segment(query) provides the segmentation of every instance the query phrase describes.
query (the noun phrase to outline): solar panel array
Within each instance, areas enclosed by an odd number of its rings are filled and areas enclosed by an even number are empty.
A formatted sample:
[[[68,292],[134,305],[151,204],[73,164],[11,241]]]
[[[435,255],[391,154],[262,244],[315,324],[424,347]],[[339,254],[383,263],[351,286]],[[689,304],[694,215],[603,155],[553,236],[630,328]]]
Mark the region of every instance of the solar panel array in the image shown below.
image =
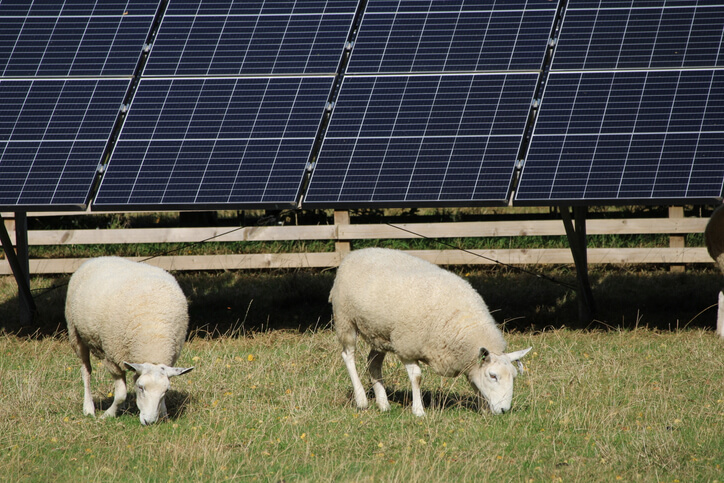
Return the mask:
[[[94,204],[100,208],[132,206],[138,208],[229,205],[290,205],[294,203],[334,77],[258,77],[254,78],[218,78],[196,79],[183,78],[142,80]]]
[[[112,131],[153,21],[157,5],[146,1],[100,1],[69,0],[65,2],[0,2],[2,26],[0,33],[0,104],[3,112],[0,127],[0,207],[46,209],[61,209],[85,204]]]
[[[324,115],[357,6],[348,0],[299,2],[266,1],[227,0],[212,2],[171,2],[160,26],[127,118],[94,202],[94,207],[106,209],[181,209],[196,206],[288,207],[296,203],[317,134]]]
[[[339,208],[374,206],[452,206],[507,204],[515,187],[514,204],[691,202],[720,199],[724,182],[724,48],[724,1],[592,0],[448,0],[306,0],[171,0],[161,3],[136,0],[0,2],[0,101],[3,106],[0,135],[0,209],[67,209],[93,203],[94,209],[278,208],[296,206]],[[128,94],[133,95],[126,116],[118,116]],[[100,185],[94,188],[100,164],[104,164]],[[540,104],[535,118],[531,106]]]
[[[566,11],[541,104],[540,111],[515,199],[519,203],[606,203],[628,201],[710,200],[721,197],[724,175],[724,54],[722,47],[724,31],[724,2],[595,2],[570,0]]]
[[[555,17],[556,5],[545,1],[515,2],[393,2],[371,0],[367,5],[325,138],[304,201],[306,206],[347,207],[371,205],[414,205],[506,203],[523,134]]]
[[[346,77],[304,202],[308,206],[358,206],[365,203],[395,205],[487,201],[502,203],[507,198],[521,139],[538,75],[525,73],[501,75],[469,74],[416,76]]]

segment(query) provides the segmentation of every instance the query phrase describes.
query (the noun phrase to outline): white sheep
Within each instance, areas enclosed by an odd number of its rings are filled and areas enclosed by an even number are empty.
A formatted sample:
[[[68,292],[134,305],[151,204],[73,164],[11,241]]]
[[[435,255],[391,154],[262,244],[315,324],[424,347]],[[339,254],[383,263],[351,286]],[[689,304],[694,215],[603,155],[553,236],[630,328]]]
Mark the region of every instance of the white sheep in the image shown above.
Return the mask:
[[[705,229],[705,239],[708,252],[715,261],[720,269],[724,272],[724,205],[720,205],[713,213]],[[724,338],[724,292],[720,291],[718,299],[717,333]]]
[[[186,368],[172,367],[181,352],[188,326],[188,303],[174,277],[163,269],[117,257],[101,257],[87,261],[72,275],[68,287],[65,311],[70,343],[83,364],[81,368],[84,390],[83,413],[94,416],[95,411],[90,385],[91,365],[89,352],[100,358],[114,378],[115,386],[113,403],[101,417],[114,417],[120,405],[124,403],[127,395],[126,370],[134,371],[137,405],[140,412],[140,421],[144,425],[153,423],[167,415],[165,395],[170,386],[169,378],[189,372],[194,367]]]
[[[420,389],[421,371],[418,362],[428,364],[435,373],[452,378],[464,372],[472,386],[484,397],[493,413],[498,414],[508,411],[511,407],[514,379],[518,372],[512,363],[522,358],[531,348],[505,354],[506,342],[480,295],[463,279],[431,263],[397,250],[368,248],[350,252],[340,264],[329,299],[332,304],[336,334],[342,346],[342,357],[351,378],[357,407],[365,410],[369,403],[356,369],[354,354],[358,334],[372,347],[368,358],[369,372],[378,407],[385,412],[390,407],[382,381],[382,362],[387,352],[395,353],[407,369],[412,388],[412,412],[418,416],[424,415]]]

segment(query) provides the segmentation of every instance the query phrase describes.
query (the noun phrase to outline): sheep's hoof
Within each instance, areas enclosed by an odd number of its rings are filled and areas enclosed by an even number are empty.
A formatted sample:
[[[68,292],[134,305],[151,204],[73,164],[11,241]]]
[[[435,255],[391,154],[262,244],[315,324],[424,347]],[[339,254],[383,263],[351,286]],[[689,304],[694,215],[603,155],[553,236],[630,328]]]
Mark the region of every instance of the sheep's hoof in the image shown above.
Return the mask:
[[[101,417],[101,419],[112,418],[116,417],[116,411],[112,411],[108,410],[106,412],[105,411]]]

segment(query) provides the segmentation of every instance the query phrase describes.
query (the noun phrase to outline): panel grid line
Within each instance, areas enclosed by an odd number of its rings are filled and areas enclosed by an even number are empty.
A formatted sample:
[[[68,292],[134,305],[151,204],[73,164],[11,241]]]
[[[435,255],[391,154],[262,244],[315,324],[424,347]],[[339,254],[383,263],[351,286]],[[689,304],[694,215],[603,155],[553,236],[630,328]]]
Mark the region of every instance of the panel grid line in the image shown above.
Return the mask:
[[[147,145],[140,163],[138,171],[137,171],[128,193],[126,200],[126,203],[130,203],[130,201],[133,195],[137,185],[140,177],[150,149],[151,147],[150,141]],[[162,104],[161,111],[164,109],[168,101],[171,90],[169,88],[165,94],[164,100]],[[157,132],[161,117],[160,115],[155,121],[153,129],[153,133]],[[121,130],[121,137],[123,134],[123,130]],[[134,107],[131,105],[131,109]],[[153,134],[151,138],[153,140]]]
[[[298,99],[301,86],[301,81],[297,86],[296,91],[285,121],[283,130],[280,136],[283,140],[288,129],[291,116],[297,104]],[[274,157],[273,157],[270,168],[268,172],[267,177],[262,193],[262,199],[266,196],[269,186],[272,174],[274,172],[275,168],[281,148],[281,141],[277,146]]]
[[[369,110],[370,103],[373,96],[369,96],[359,124],[358,133],[354,138],[351,156],[354,156],[359,142],[361,132],[364,126]],[[336,201],[340,201],[343,192],[346,186],[349,173],[352,165],[348,163],[341,181],[341,187],[337,195]],[[377,78],[374,77],[372,89],[376,88]],[[379,173],[375,182],[375,188],[379,181]],[[399,105],[396,116],[399,116]],[[389,146],[389,137],[387,141]]]
[[[199,17],[198,12],[201,7],[201,2],[198,3],[197,9],[197,13],[194,17],[191,26],[188,31],[192,31],[194,26],[195,26],[196,22]],[[182,55],[187,51],[187,47],[189,42],[189,35],[184,40],[182,50],[181,48]],[[176,66],[173,74],[176,76],[179,75],[178,70],[180,67],[180,62]],[[211,65],[210,63],[206,73],[208,76]],[[218,42],[215,46],[215,52],[218,46]],[[153,54],[153,49],[150,53]],[[163,27],[163,22],[162,25]]]
[[[448,174],[452,160],[454,151],[457,145],[458,139],[461,138],[460,134],[461,124],[458,124],[455,134],[452,148],[448,156],[445,170],[437,197],[441,199],[444,187],[448,178]],[[467,108],[472,85],[472,79],[471,79],[465,96],[465,100],[463,104],[463,112],[465,112]],[[482,154],[484,159],[490,137],[489,136],[485,143],[485,148]],[[479,181],[479,175],[476,183]]]
[[[578,95],[580,91],[582,77],[579,77],[579,81],[576,86],[575,94],[573,95],[572,102],[572,108],[569,115],[564,136],[568,137],[570,130],[574,111],[573,107],[575,107],[578,101]],[[558,177],[558,173],[560,169],[561,163],[561,159],[559,158],[556,164],[556,167],[553,174],[553,179],[556,180]],[[549,198],[552,197],[552,194],[555,187],[555,181],[551,183],[549,194],[548,193]],[[565,140],[563,145],[562,150],[565,146]],[[543,98],[545,100],[545,93]],[[543,108],[543,105],[540,107]]]
[[[174,161],[161,196],[161,199],[165,199],[167,194],[169,185],[170,185],[177,167],[182,149],[187,140],[187,136],[195,114],[196,114],[200,99],[200,95],[196,97],[192,111],[191,118],[185,128],[184,134],[182,138],[181,145],[179,149],[174,157]],[[202,86],[199,92],[202,92],[205,85],[206,81],[202,79]],[[213,151],[213,149],[209,151],[209,156]],[[205,163],[208,167],[208,158]]]
[[[707,95],[705,105],[704,114],[701,118],[699,130],[697,133],[697,139],[694,152],[694,156],[695,160],[697,155],[701,138],[701,134],[704,128],[704,120],[706,116],[706,113],[709,107],[709,103],[711,95],[711,91],[713,83],[714,78],[714,74],[712,72],[710,79],[709,87],[707,91]],[[687,192],[689,191],[691,184],[691,180],[693,173],[694,167],[693,162],[690,167],[689,172],[687,179],[686,188]]]
[[[484,156],[487,150],[491,137],[489,134],[485,139],[483,153],[481,153],[483,156],[483,162],[479,163],[478,171],[475,183],[475,187],[479,185],[484,166]],[[502,90],[501,92],[501,96],[498,97],[495,109],[492,117],[492,121],[491,125],[494,125],[498,115],[500,108],[500,104],[502,96]],[[474,190],[470,197],[474,196],[475,193]],[[507,75],[504,79],[507,80]],[[514,161],[518,161],[515,158]]]
[[[631,153],[631,149],[634,138],[633,134],[629,139],[625,156],[622,167],[622,173],[625,173],[627,169],[629,157]],[[634,126],[638,123],[641,106],[643,102],[643,92],[639,99],[636,112],[634,119]],[[621,176],[619,182],[616,197],[621,197],[621,191],[623,187],[624,178],[625,177]],[[644,83],[644,87],[645,85],[649,74],[646,72],[646,77]]]
[[[416,155],[412,164],[411,175],[409,178],[406,190],[405,189],[404,199],[408,199],[411,184],[415,174],[418,164],[420,155],[424,141],[418,144]],[[442,75],[438,80],[434,93],[432,97],[432,101],[431,105],[435,105],[437,100],[441,81],[442,81]],[[426,120],[424,129],[422,130],[423,134],[423,139],[428,131],[433,109],[430,109],[427,114],[427,118]]]
[[[69,160],[67,156],[66,158],[59,176],[58,175],[58,180],[63,179],[63,174],[64,176]],[[85,108],[82,119],[80,123],[82,125],[88,115],[89,103]],[[55,199],[60,183],[56,183],[56,184],[52,194],[51,199]],[[68,155],[69,156],[76,144],[77,140],[75,137],[71,143],[71,148]],[[93,98],[97,89],[98,84],[95,84],[93,88],[93,92],[90,97]]]
[[[602,134],[603,124],[602,122],[599,126],[597,135],[596,142],[593,152],[593,159],[595,159],[600,143],[600,139]],[[613,85],[613,81],[610,87],[607,96],[604,110],[602,115],[602,119],[605,119],[610,104],[609,103]],[[593,163],[590,163],[589,166],[585,184],[584,187],[584,192],[588,192],[589,185],[591,178],[591,174],[593,170]]]
[[[40,61],[39,61],[35,72],[35,76],[39,76],[38,72],[40,69],[43,63],[43,58],[44,60],[49,46],[49,42],[45,44],[45,47],[42,55]],[[57,25],[60,20],[60,16],[59,16],[55,18],[55,22],[51,31],[50,38],[52,38],[55,31],[57,27]],[[77,55],[77,51],[76,49],[76,54],[74,55]]]
[[[253,132],[256,127],[259,117],[262,108],[264,104],[263,102],[260,102],[250,132]],[[234,185],[236,185],[238,181],[242,166],[240,162],[237,167],[236,173],[234,179]],[[244,159],[248,149],[249,143],[247,142],[244,147],[242,154],[242,159]],[[269,83],[267,83],[263,92],[262,99],[266,98],[269,86]],[[227,198],[227,202],[230,202],[233,193],[230,191]],[[198,192],[197,194],[197,200],[198,198]]]

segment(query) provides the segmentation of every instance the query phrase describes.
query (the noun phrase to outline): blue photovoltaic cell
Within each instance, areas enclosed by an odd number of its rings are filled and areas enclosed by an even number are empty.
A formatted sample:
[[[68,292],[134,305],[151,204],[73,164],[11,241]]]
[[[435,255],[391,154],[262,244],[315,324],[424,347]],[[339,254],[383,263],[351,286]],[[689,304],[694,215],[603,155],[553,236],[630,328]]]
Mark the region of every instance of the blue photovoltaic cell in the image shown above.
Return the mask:
[[[294,15],[326,13],[330,14],[337,13],[354,13],[358,4],[358,0],[307,0],[301,1],[281,0],[171,0],[166,12],[171,15],[196,15],[200,16],[207,15],[267,15],[290,14]]]
[[[19,206],[31,207],[84,205],[87,201],[88,194],[129,82],[125,80],[0,80],[0,104],[4,107],[0,122],[0,207],[7,210]]]
[[[354,2],[254,2],[246,3],[227,1],[224,8],[217,4],[197,3],[195,10],[192,5],[172,3],[162,22],[144,73],[149,76],[188,75],[335,74],[348,37],[356,6]]]
[[[75,76],[129,76],[134,73],[155,15],[157,3],[138,0],[120,2],[100,0],[96,1],[76,1],[66,2],[27,2],[8,4],[0,3],[0,16],[2,23],[0,34],[0,77]]]
[[[605,8],[655,8],[670,7],[688,7],[694,5],[703,6],[722,5],[722,0],[569,0],[567,5],[571,8],[604,9]]]
[[[507,196],[537,78],[537,74],[503,75],[462,75],[347,77],[344,81],[304,201],[307,206],[343,207],[374,204],[397,205],[416,203],[504,202]]]
[[[142,79],[93,206],[104,207],[178,207],[192,205],[222,206],[230,204],[255,206],[274,204],[291,206],[295,201],[333,82],[333,77],[293,77],[259,78],[167,79]]]
[[[139,0],[65,0],[61,1],[55,0],[3,0],[0,4],[0,17],[17,16],[49,16],[53,17],[64,16],[114,16],[126,14],[131,15],[137,15],[154,16],[159,3],[155,1]]]
[[[530,10],[553,10],[557,9],[557,3],[549,0],[498,0],[494,1],[486,0],[447,0],[443,1],[435,0],[368,0],[365,12],[370,13],[405,13],[425,11],[436,12],[482,9],[491,10],[519,10],[523,8]]]
[[[577,201],[598,202],[622,200],[657,200],[713,199],[721,196],[724,182],[724,70],[672,70],[643,72],[551,73],[548,82],[516,196],[517,202],[536,201]]]
[[[486,2],[406,2],[370,1],[361,24],[346,73],[389,73],[479,71],[537,70],[541,68],[556,11],[556,4],[551,2],[512,2],[508,5]]]
[[[692,6],[692,2],[683,2],[686,6],[648,7],[639,8],[639,3],[645,4],[649,2],[636,2],[636,8],[613,8],[608,2],[604,2],[605,8],[580,8],[580,3],[591,3],[571,1],[566,12],[552,65],[553,70],[610,69],[641,69],[707,67],[724,66],[724,51],[721,46],[724,29],[724,3],[719,1],[717,6]]]

